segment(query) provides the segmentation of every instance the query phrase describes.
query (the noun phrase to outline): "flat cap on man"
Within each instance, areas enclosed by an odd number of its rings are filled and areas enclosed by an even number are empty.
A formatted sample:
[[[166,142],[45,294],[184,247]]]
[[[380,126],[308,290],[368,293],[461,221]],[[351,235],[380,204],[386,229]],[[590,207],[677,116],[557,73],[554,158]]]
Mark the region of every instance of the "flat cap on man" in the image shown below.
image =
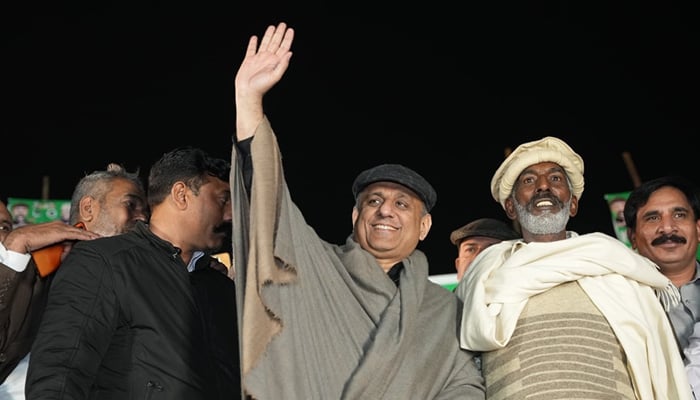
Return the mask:
[[[418,197],[423,201],[427,210],[430,211],[436,203],[437,195],[434,189],[425,178],[416,172],[409,168],[399,164],[382,164],[363,171],[356,178],[352,186],[352,191],[356,200],[360,192],[369,185],[376,182],[386,181],[400,184],[415,192]]]
[[[564,169],[573,188],[572,194],[580,200],[584,187],[584,163],[582,158],[567,144],[559,138],[548,136],[541,139],[522,144],[515,149],[503,162],[495,173],[491,181],[491,191],[494,199],[505,208],[505,201],[511,194],[516,181],[524,169],[537,163],[548,162],[556,163]]]
[[[461,241],[470,237],[485,237],[503,240],[510,240],[517,239],[521,237],[513,228],[504,221],[492,218],[480,218],[469,223],[453,231],[450,236],[450,240],[454,245],[458,245]]]

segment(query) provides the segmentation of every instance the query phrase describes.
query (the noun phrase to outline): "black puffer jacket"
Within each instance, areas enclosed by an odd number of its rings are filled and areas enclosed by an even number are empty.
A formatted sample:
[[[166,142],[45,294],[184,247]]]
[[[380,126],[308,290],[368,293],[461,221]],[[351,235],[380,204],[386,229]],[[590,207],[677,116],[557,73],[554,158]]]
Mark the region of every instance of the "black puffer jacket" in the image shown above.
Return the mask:
[[[56,274],[52,286],[46,311],[31,352],[26,392],[28,399],[129,399],[208,400],[240,398],[240,383],[235,296],[235,283],[225,275],[205,265],[189,273],[176,248],[152,234],[146,224],[140,223],[134,231],[122,235],[77,243]]]

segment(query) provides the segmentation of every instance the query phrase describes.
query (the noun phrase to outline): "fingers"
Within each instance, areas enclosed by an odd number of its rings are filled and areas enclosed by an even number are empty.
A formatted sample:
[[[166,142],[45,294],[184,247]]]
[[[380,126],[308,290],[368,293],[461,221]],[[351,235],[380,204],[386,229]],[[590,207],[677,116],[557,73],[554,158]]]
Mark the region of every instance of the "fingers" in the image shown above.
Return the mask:
[[[257,44],[258,40],[257,36],[252,36],[249,40],[248,46],[246,51],[245,58],[247,58],[251,57],[255,55],[257,51]]]
[[[275,26],[271,25],[267,27],[267,28],[260,43],[259,51],[266,51],[271,42],[275,32]]]
[[[281,55],[285,53],[290,51],[291,47],[294,37],[294,30],[291,28],[289,28],[284,31],[284,34],[281,40],[278,51],[278,55]]]
[[[277,25],[279,26],[273,32],[272,38],[270,42],[270,46],[269,50],[272,52],[276,52],[279,48],[286,33],[286,25],[283,21]]]
[[[289,61],[290,51],[294,36],[294,30],[287,27],[286,23],[282,22],[276,26],[272,25],[268,26],[263,36],[260,40],[254,35],[250,37],[244,59],[251,60],[258,54],[267,52],[274,54],[287,62]]]
[[[32,251],[50,245],[68,240],[88,240],[100,237],[99,234],[72,226],[59,221],[45,223],[25,225],[10,232],[5,239],[5,247],[11,250],[22,253]]]
[[[280,55],[286,52],[291,48],[291,44],[293,40],[294,32],[290,27],[288,30],[286,23],[280,22],[276,27],[273,25],[268,26],[262,39],[258,51],[262,52],[266,51]]]

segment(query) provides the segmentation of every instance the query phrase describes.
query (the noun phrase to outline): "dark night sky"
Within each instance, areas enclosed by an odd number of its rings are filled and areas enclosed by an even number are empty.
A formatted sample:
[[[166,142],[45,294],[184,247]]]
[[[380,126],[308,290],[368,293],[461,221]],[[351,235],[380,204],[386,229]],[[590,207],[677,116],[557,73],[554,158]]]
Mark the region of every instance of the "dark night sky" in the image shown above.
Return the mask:
[[[80,176],[114,161],[146,173],[151,163],[166,151],[188,143],[228,159],[234,126],[233,77],[251,34],[261,35],[268,24],[286,21],[296,30],[293,61],[282,82],[268,94],[265,106],[279,139],[291,192],[310,223],[327,241],[342,242],[351,229],[351,182],[360,171],[378,163],[397,162],[410,166],[431,180],[438,192],[433,229],[421,247],[430,257],[432,274],[451,273],[456,250],[449,240],[450,232],[468,221],[483,216],[506,218],[499,205],[490,196],[489,183],[507,148],[550,134],[565,139],[585,160],[586,185],[579,214],[568,227],[583,233],[597,230],[614,234],[603,194],[633,189],[633,185],[621,155],[629,151],[643,180],[667,173],[679,173],[697,181],[694,143],[698,133],[698,45],[700,37],[696,10],[673,2],[592,4],[588,2],[551,1],[485,5],[427,3],[431,8],[399,8],[389,17],[379,15],[374,8],[356,9],[318,2],[304,8],[263,2],[258,8],[229,5],[130,5],[126,3],[51,11],[6,10],[3,43],[3,130],[5,165],[0,191],[11,197],[41,197],[42,176],[50,176],[50,198],[67,198]]]

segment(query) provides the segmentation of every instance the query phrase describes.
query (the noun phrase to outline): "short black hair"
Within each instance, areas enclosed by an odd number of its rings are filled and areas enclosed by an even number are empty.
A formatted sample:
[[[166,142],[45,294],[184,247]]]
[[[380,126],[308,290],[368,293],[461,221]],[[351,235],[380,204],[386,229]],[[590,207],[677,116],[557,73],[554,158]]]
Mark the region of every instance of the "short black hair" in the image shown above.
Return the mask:
[[[639,208],[643,207],[648,201],[651,195],[656,191],[664,187],[672,187],[677,189],[683,193],[690,204],[696,221],[700,218],[700,196],[698,193],[698,187],[691,181],[681,176],[674,175],[660,177],[646,181],[632,191],[626,201],[623,213],[627,229],[631,231],[635,230]]]
[[[174,184],[179,181],[185,182],[190,189],[197,193],[207,176],[213,176],[227,182],[230,176],[230,163],[226,160],[213,157],[200,148],[187,146],[174,149],[164,154],[151,167],[148,179],[148,202],[151,209],[162,202],[167,196]]]

